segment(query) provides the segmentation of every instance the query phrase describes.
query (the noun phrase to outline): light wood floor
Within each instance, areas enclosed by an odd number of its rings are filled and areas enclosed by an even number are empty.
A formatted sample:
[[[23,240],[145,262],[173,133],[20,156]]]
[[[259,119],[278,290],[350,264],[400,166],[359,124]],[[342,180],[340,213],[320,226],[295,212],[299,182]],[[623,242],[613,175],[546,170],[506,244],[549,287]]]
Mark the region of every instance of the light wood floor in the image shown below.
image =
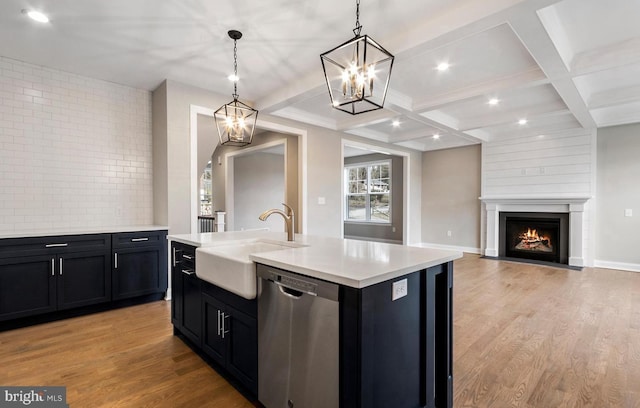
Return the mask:
[[[640,407],[640,274],[589,268],[577,271],[481,259],[474,255],[467,255],[454,266],[454,385],[455,407],[514,407],[537,408],[573,407]],[[0,385],[66,385],[70,407],[190,407],[239,408],[254,407],[178,339],[172,336],[169,303],[162,301],[149,304],[0,333]]]

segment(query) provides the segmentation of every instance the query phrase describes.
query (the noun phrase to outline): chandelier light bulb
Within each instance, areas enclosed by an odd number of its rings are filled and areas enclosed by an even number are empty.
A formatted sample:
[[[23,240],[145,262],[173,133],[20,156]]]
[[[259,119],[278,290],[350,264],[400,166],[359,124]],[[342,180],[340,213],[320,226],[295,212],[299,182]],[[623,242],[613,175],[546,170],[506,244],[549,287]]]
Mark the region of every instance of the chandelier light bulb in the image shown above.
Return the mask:
[[[49,18],[43,13],[39,11],[35,10],[22,10],[22,13],[26,14],[28,17],[35,21],[42,23],[47,23],[49,22]]]

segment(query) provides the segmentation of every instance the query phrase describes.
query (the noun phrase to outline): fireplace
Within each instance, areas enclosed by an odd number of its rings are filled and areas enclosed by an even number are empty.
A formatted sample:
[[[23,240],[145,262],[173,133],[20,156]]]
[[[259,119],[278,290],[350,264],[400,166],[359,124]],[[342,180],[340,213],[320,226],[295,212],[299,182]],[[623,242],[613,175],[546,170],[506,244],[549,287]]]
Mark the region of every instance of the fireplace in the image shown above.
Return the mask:
[[[499,256],[507,258],[518,258],[527,260],[568,264],[569,226],[569,214],[561,213],[511,212],[501,212],[499,222]]]
[[[484,205],[486,219],[484,255],[488,257],[506,257],[506,249],[504,244],[505,218],[507,214],[512,216],[519,214],[528,217],[532,214],[539,214],[534,217],[549,218],[555,218],[560,214],[565,221],[561,221],[560,232],[560,263],[576,267],[584,267],[587,258],[588,242],[589,201],[591,197],[519,197],[497,196],[485,196],[480,198]],[[568,255],[568,261],[564,260]]]

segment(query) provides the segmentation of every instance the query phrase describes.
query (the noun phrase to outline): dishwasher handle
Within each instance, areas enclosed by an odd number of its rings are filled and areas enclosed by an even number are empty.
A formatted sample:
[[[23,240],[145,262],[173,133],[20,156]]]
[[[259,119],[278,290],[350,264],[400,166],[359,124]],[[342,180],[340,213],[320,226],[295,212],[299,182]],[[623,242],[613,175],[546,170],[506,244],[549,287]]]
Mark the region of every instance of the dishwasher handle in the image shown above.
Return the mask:
[[[273,282],[276,283],[280,292],[280,293],[289,298],[296,300],[301,298],[305,293],[288,287],[281,284],[277,282]]]
[[[306,294],[314,296],[318,296],[316,292],[311,290],[300,290],[300,288],[296,288],[288,285],[279,281],[273,280],[272,282],[278,285],[280,292],[285,295],[292,298],[297,299],[301,297]]]
[[[334,301],[339,301],[339,285],[335,283],[321,280],[314,277],[305,276],[258,263],[256,272],[258,277],[265,283],[274,283],[279,289],[280,293],[293,299],[299,299],[305,294]]]

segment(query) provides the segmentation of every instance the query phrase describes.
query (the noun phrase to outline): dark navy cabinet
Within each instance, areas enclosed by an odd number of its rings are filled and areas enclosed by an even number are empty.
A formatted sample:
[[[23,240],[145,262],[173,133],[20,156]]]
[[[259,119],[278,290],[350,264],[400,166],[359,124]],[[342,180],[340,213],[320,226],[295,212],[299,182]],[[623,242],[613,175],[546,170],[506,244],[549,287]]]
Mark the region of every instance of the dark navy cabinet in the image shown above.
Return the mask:
[[[110,234],[93,234],[52,237],[21,238],[0,240],[0,320],[7,320],[105,302],[111,300],[110,263]]]
[[[452,381],[452,305],[453,263],[449,262],[361,289],[341,287],[340,326],[340,408],[385,408],[389,407],[406,408],[451,408],[453,404]],[[407,279],[407,295],[392,301],[392,284],[403,279]]]
[[[167,287],[166,233],[162,231],[147,231],[149,232],[126,233],[113,234],[113,267],[112,271],[113,299],[121,299],[162,292],[166,291]]]
[[[185,245],[178,243],[173,243],[172,248],[172,321],[175,330],[177,330],[198,347],[201,343],[202,320],[201,291],[201,280],[196,276],[195,269],[195,248],[191,246]]]
[[[258,357],[257,352],[257,300],[248,300],[203,281],[203,329],[202,348],[205,353],[224,368],[253,395],[257,395]]]
[[[94,305],[100,306],[103,310],[113,306],[111,302],[126,298],[130,298],[153,294],[159,299],[167,289],[166,244],[166,231],[160,230],[141,233],[110,233],[12,238],[0,239],[0,320],[2,329],[22,326],[70,316],[69,312],[79,314],[97,311]]]
[[[176,242],[172,242],[172,321],[174,328],[174,334],[182,336],[187,339],[190,346],[203,356],[217,369],[250,398],[257,397],[257,375],[258,371],[257,344],[257,301],[243,298],[198,278],[195,273],[195,247]]]

